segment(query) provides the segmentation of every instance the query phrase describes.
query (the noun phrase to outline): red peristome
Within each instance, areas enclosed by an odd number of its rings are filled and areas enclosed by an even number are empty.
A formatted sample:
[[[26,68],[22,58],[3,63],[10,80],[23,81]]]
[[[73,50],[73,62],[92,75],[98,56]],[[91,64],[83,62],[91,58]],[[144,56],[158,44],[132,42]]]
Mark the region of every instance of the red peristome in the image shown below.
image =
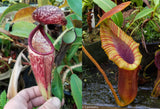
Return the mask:
[[[49,39],[45,33],[44,29],[43,29],[44,27],[40,25],[38,25],[30,34],[30,35],[28,39],[28,44],[31,50],[38,54],[42,55],[46,55],[51,54],[54,52],[54,48],[52,43]]]
[[[101,39],[102,47],[107,55],[108,55],[109,59],[111,60],[120,68],[128,70],[133,70],[137,68],[141,61],[142,56],[139,51],[138,46],[139,48],[139,44],[135,42],[132,38],[132,37],[129,36],[123,31],[115,24],[111,20],[107,20],[103,22],[100,27],[100,35]]]
[[[59,8],[54,6],[48,5],[47,6],[43,6],[38,8],[34,11],[32,15],[33,19],[43,24],[55,24],[66,25],[67,23],[67,19],[66,21],[64,13],[60,10],[62,9]]]

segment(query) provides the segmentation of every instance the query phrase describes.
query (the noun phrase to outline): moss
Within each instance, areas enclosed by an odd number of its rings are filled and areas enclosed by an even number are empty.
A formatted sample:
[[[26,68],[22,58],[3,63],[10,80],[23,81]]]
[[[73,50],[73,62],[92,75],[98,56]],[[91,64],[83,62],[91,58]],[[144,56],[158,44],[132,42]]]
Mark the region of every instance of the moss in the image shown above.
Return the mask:
[[[145,37],[145,41],[149,43],[156,42],[160,40],[160,31],[153,21],[149,21],[144,27],[143,29],[144,37]],[[133,36],[136,41],[137,41],[141,40],[142,34],[142,32],[140,28],[138,29],[136,30],[138,31],[135,31]]]

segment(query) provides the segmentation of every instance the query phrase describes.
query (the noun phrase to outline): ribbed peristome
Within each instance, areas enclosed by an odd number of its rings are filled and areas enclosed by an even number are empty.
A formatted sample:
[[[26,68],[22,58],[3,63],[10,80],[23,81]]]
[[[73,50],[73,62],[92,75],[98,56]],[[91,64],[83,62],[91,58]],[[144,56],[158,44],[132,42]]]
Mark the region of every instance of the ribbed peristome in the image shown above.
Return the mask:
[[[107,55],[108,55],[109,59],[113,61],[118,67],[127,70],[132,70],[136,69],[139,65],[141,61],[142,56],[140,52],[139,51],[139,44],[135,42],[132,38],[132,37],[129,36],[123,31],[113,22],[109,19],[107,19],[107,20],[101,23],[100,30],[100,34],[102,47]]]

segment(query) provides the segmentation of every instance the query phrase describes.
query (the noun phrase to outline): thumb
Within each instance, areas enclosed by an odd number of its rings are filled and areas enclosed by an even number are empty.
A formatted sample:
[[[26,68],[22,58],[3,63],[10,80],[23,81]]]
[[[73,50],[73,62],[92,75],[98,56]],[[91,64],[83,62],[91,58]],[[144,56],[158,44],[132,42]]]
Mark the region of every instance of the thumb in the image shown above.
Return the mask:
[[[41,106],[40,107],[39,109],[60,109],[61,105],[61,102],[60,101],[57,97],[53,97],[48,100]]]

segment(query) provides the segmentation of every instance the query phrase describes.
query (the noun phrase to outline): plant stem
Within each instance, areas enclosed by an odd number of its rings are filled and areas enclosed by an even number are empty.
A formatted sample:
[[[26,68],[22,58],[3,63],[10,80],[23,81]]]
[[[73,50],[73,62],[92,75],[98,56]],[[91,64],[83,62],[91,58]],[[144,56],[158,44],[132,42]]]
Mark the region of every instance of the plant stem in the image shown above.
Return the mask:
[[[158,27],[158,28],[160,32],[160,27],[156,21],[154,20],[153,20],[157,27]]]
[[[126,29],[125,32],[127,32],[130,27],[134,24],[134,20]]]
[[[72,30],[70,29],[65,29],[67,30],[63,31],[64,32],[59,35],[61,36],[58,36],[58,37],[53,44],[54,46],[61,40],[65,33],[69,30]]]
[[[72,73],[73,74],[74,74],[73,71],[70,66],[66,65],[63,67],[67,67]]]
[[[144,69],[143,73],[143,77],[146,79],[150,78],[151,77],[146,77],[146,73],[145,73],[148,67],[154,63],[156,61],[154,59],[147,65],[146,66]]]
[[[132,31],[130,35],[131,37],[132,35],[135,31],[137,29],[138,29],[141,24],[140,22]]]
[[[82,65],[82,63],[80,63],[72,66],[64,72],[62,80],[62,82],[63,84],[65,80],[67,75],[69,72],[70,71],[73,69],[78,68],[76,67],[81,67]],[[73,72],[72,73],[73,75]]]
[[[28,48],[27,47],[25,44],[21,43],[20,43],[17,41],[16,40],[21,39],[19,37],[14,35],[10,34],[10,32],[5,30],[2,28],[0,28],[0,32],[5,34],[13,39],[14,39],[13,42],[17,45],[24,48]]]
[[[10,61],[11,62],[15,63],[17,61],[14,59],[7,58],[0,56],[0,60],[2,60],[8,62]],[[30,65],[30,63],[26,62],[22,62],[23,65]]]
[[[2,28],[0,28],[0,32],[5,34],[10,37],[14,39],[18,39],[20,38],[14,35],[10,34],[10,32],[5,30]]]

